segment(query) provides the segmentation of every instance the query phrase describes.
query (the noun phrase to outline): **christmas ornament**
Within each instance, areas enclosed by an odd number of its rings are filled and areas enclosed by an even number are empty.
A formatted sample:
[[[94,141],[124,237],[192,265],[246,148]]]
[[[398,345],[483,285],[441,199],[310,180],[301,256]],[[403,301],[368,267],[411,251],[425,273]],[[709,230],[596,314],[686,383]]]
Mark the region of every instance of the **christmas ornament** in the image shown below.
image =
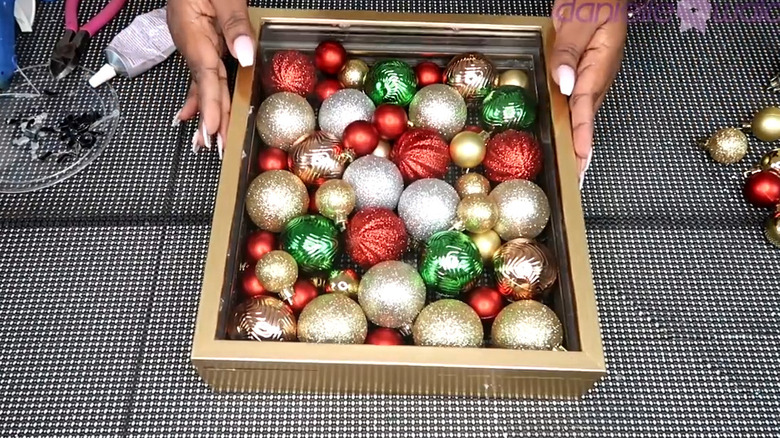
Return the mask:
[[[466,230],[473,233],[481,233],[491,230],[495,225],[498,219],[498,207],[492,199],[487,195],[479,194],[469,195],[461,199],[456,210],[456,220],[453,228],[459,230]]]
[[[278,242],[275,235],[267,231],[260,230],[255,232],[254,232],[247,237],[246,244],[246,254],[249,260],[256,261],[264,255],[273,250],[277,249]]]
[[[340,71],[347,61],[347,53],[342,44],[336,41],[322,41],[316,48],[314,54],[314,64],[318,69],[327,74],[335,75]]]
[[[442,72],[440,67],[434,63],[429,61],[425,61],[418,64],[415,68],[415,73],[418,86],[423,87],[442,82]]]
[[[271,94],[281,92],[290,92],[305,97],[309,95],[313,92],[316,81],[316,73],[314,65],[311,59],[306,55],[301,52],[294,50],[288,50],[275,53],[266,65],[264,78],[266,87],[266,93]]]
[[[483,128],[492,131],[503,131],[509,129],[527,129],[533,126],[536,119],[536,102],[521,86],[505,85],[492,90],[485,97],[480,114],[480,118]]]
[[[521,70],[507,70],[499,75],[498,80],[498,85],[503,86],[508,85],[521,87],[530,92],[530,88],[531,84],[530,79],[528,75],[525,71]]]
[[[389,160],[371,155],[367,155],[354,161],[344,172],[343,179],[351,185],[355,191],[357,200],[356,205],[357,210],[373,207],[395,210],[404,187],[402,175],[396,166]]]
[[[496,70],[492,62],[483,55],[479,53],[467,53],[454,57],[446,67],[443,74],[444,82],[456,89],[465,100],[473,102],[484,97],[491,88],[496,78]]]
[[[372,155],[382,158],[389,159],[391,155],[392,147],[388,141],[384,140],[380,140],[379,144],[377,146],[372,153]]]
[[[250,339],[258,341],[296,341],[297,326],[295,317],[292,312],[281,300],[268,296],[251,297],[237,305],[234,311],[231,323],[231,338],[236,340],[245,339]]]
[[[449,149],[447,144],[436,131],[432,129],[415,128],[407,131],[397,140],[392,149],[391,158],[398,168],[406,183],[425,178],[443,178],[447,171],[450,161]]]
[[[459,198],[454,189],[444,181],[436,179],[423,179],[414,182],[404,190],[398,203],[398,214],[404,222],[409,233],[413,238],[419,241],[425,241],[435,233],[449,228],[454,219]]]
[[[373,102],[364,94],[361,91],[353,89],[343,89],[336,92],[322,103],[319,112],[319,123],[322,130],[328,132],[338,138],[341,139],[345,129],[349,124],[357,120],[371,121],[375,108]]]
[[[384,261],[400,259],[408,245],[408,238],[403,221],[390,210],[378,208],[370,208],[359,211],[348,223],[346,238],[346,247],[347,253],[357,264],[366,269]]]
[[[775,149],[770,151],[763,155],[760,161],[748,171],[746,172],[745,177],[747,177],[754,173],[759,172],[763,170],[769,170],[774,172],[780,175],[780,149]]]
[[[341,84],[338,80],[332,79],[324,79],[315,86],[314,93],[318,101],[322,102],[343,88]]]
[[[473,132],[479,134],[487,135],[490,136],[486,132],[481,126],[475,125],[467,125],[462,129],[465,131]]]
[[[316,191],[309,191],[309,202],[308,213],[313,214],[318,214],[319,212],[316,205]]]
[[[556,260],[545,246],[530,239],[518,238],[505,243],[494,255],[493,260],[494,269],[498,291],[512,301],[533,299],[538,300],[542,298],[544,294],[555,282],[558,276],[558,266]]]
[[[349,59],[338,73],[339,82],[346,88],[359,89],[363,88],[365,78],[369,70],[368,65],[363,61],[359,59]]]
[[[271,170],[288,170],[287,164],[288,162],[288,155],[284,150],[272,147],[265,147],[267,148],[262,148],[258,154],[258,167],[260,172],[263,172]]]
[[[448,141],[461,131],[466,122],[467,114],[467,108],[463,99],[456,90],[449,86],[442,84],[434,84],[425,87],[416,93],[409,106],[409,120],[413,126],[420,128],[430,128],[436,130]]]
[[[504,296],[496,290],[489,287],[482,286],[472,290],[465,296],[464,301],[475,311],[482,321],[488,322],[493,321],[505,305]]]
[[[260,282],[255,273],[255,263],[252,263],[245,268],[240,274],[241,288],[244,294],[249,297],[264,295],[268,294],[268,292]]]
[[[561,322],[554,312],[543,304],[535,301],[526,300],[511,303],[499,313],[492,325],[491,337],[493,345],[501,348],[529,350],[562,350],[563,328]]]
[[[749,175],[745,183],[743,192],[746,199],[754,206],[760,208],[773,208],[780,203],[780,175],[770,170],[765,170]]]
[[[532,134],[522,131],[509,130],[494,136],[487,144],[487,152],[483,163],[485,170],[485,175],[490,181],[501,182],[516,179],[534,180],[542,170],[543,164],[543,153],[541,147]]]
[[[343,294],[354,300],[358,300],[358,292],[360,281],[358,274],[353,269],[347,269],[343,270],[337,270],[330,273],[325,286],[325,293],[338,293]]]
[[[766,88],[767,91],[771,91],[776,93],[780,91],[780,73],[776,73],[775,75],[771,77],[768,85]]]
[[[392,104],[381,104],[376,109],[373,116],[373,122],[381,138],[388,140],[394,140],[401,136],[407,129],[409,122],[405,109],[400,106]]]
[[[298,267],[293,257],[285,251],[279,250],[274,250],[265,255],[257,262],[255,273],[260,282],[266,290],[278,294],[281,299],[290,303],[294,292],[293,286],[297,279],[298,273]]]
[[[534,183],[524,180],[511,180],[499,184],[489,195],[495,202],[499,209],[499,218],[494,228],[503,240],[511,240],[518,237],[534,238],[540,234],[546,226],[550,216],[550,208],[548,200],[542,189]]]
[[[765,224],[765,236],[769,242],[773,244],[776,247],[780,248],[780,209],[778,209],[773,215],[768,218]]]
[[[484,264],[492,264],[493,256],[502,244],[500,236],[495,231],[491,230],[483,233],[471,234],[469,236],[471,240],[478,248]]]
[[[725,128],[717,131],[708,139],[701,139],[698,145],[708,152],[714,161],[724,164],[732,164],[741,161],[744,157],[748,150],[748,140],[745,134],[737,128]]]
[[[490,182],[483,175],[476,173],[466,173],[457,179],[455,186],[456,191],[461,198],[474,194],[489,194],[490,190]]]
[[[374,266],[367,271],[360,282],[358,294],[358,301],[366,316],[372,323],[384,327],[399,329],[403,332],[409,333],[415,318],[426,303],[426,291],[424,281],[413,267],[403,262],[397,261],[385,261]]]
[[[338,230],[331,221],[320,215],[305,215],[293,219],[286,225],[281,237],[282,249],[291,255],[303,272],[314,273],[332,270],[339,249]]]
[[[378,144],[379,140],[379,133],[372,123],[364,120],[358,120],[351,123],[345,128],[342,140],[345,148],[352,150],[357,157],[371,154]]]
[[[410,103],[416,91],[417,83],[414,70],[405,62],[395,59],[389,59],[377,62],[370,69],[364,81],[364,88],[366,93],[376,105],[384,103],[390,103],[405,107]]]
[[[316,122],[313,109],[303,97],[290,92],[280,92],[270,96],[263,101],[258,110],[256,126],[262,140],[267,146],[280,148],[287,151],[292,144],[302,136],[314,131]]]
[[[335,222],[337,226],[344,230],[348,215],[352,212],[355,207],[356,201],[355,191],[350,184],[343,180],[338,180],[334,179],[325,182],[317,191],[315,197],[315,204],[320,214]]]
[[[428,346],[457,347],[478,347],[482,345],[484,333],[482,324],[479,317],[473,309],[463,302],[452,299],[444,299],[434,302],[422,309],[413,326],[413,337],[415,345]]]
[[[290,171],[301,179],[305,184],[320,185],[329,180],[341,177],[348,163],[354,159],[353,151],[344,148],[334,136],[324,131],[315,131],[299,139],[290,149],[288,163]]]
[[[246,194],[246,210],[253,223],[263,230],[274,232],[280,232],[288,221],[295,217],[305,214],[308,208],[309,198],[306,188],[302,181],[290,172],[283,170],[273,170],[259,174],[251,183]]]
[[[773,106],[769,106],[759,111],[753,118],[752,122],[743,125],[743,129],[747,130],[752,133],[755,137],[763,141],[771,142],[780,139],[780,108]]]
[[[449,151],[451,158],[456,165],[462,168],[472,168],[481,164],[486,154],[486,140],[485,136],[469,131],[462,131],[454,136],[450,142]]]
[[[377,327],[368,332],[365,342],[365,344],[381,345],[385,346],[400,345],[404,345],[404,340],[401,334],[397,331],[393,329],[382,327]]]
[[[299,317],[298,326],[298,337],[301,342],[316,343],[359,344],[364,343],[367,332],[367,320],[361,308],[356,302],[344,295],[338,294],[326,294],[317,297],[304,308]]]
[[[457,231],[441,231],[431,236],[426,243],[420,261],[420,273],[426,285],[443,294],[451,296],[456,296],[471,287],[473,283],[483,272],[483,264],[479,251],[472,241],[464,233]]]
[[[308,303],[318,296],[318,292],[317,288],[311,280],[307,279],[299,279],[294,283],[293,288],[294,293],[291,298],[289,306],[295,315],[299,315],[301,311],[305,308]]]

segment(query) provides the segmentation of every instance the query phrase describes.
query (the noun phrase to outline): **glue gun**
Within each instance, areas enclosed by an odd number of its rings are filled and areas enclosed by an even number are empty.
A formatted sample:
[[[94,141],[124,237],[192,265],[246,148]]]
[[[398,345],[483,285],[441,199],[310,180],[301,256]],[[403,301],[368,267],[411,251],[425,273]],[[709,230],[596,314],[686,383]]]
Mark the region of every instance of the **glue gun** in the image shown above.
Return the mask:
[[[16,69],[15,48],[15,31],[14,0],[0,0],[0,90],[8,89]]]

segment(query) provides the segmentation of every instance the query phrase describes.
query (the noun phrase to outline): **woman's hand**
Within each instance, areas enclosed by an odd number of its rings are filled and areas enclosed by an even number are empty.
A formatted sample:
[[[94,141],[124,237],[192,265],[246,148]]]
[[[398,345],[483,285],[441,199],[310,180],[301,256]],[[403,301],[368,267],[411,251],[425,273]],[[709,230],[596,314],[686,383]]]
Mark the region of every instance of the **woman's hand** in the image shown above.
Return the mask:
[[[200,113],[200,125],[192,140],[193,150],[197,151],[202,145],[211,148],[211,139],[214,135],[221,158],[230,114],[230,98],[225,67],[222,61],[225,45],[233,56],[237,58],[241,66],[249,66],[254,63],[255,51],[252,37],[253,33],[249,20],[246,0],[169,0],[167,8],[168,24],[175,44],[185,59],[192,74],[192,82],[184,105],[174,118],[174,125],[183,120],[189,120]]]

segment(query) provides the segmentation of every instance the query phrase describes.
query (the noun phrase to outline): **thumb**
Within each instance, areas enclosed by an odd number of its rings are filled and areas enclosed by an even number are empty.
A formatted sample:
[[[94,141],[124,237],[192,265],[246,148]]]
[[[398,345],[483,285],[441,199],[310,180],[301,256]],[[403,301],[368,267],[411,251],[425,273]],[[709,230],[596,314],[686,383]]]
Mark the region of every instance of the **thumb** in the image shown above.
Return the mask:
[[[247,4],[246,0],[217,0],[214,4],[217,19],[228,47],[232,55],[238,60],[240,65],[244,67],[250,66],[254,64],[255,56],[255,47],[252,27],[249,20]]]
[[[574,88],[577,68],[581,57],[599,26],[597,20],[579,17],[584,5],[580,5],[575,15],[576,1],[557,0],[553,10],[553,18],[557,32],[550,62],[550,69],[553,79],[559,86],[562,94],[570,96]]]

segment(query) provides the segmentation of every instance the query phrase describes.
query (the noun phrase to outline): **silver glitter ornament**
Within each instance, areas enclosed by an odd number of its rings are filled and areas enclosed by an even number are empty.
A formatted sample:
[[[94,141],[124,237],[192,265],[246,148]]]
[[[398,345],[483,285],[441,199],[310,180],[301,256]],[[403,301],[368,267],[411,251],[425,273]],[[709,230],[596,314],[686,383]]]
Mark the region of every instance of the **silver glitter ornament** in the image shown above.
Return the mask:
[[[316,121],[314,112],[310,104],[302,97],[297,94],[289,92],[278,92],[265,99],[258,110],[256,122],[256,127],[262,141],[268,146],[280,148],[286,151],[302,136],[311,132],[315,129]]]
[[[436,130],[448,141],[463,129],[467,118],[467,108],[463,97],[452,87],[442,84],[434,84],[422,88],[414,97],[409,107],[409,120],[415,127],[424,128],[430,128]]]
[[[532,300],[516,301],[505,307],[497,316],[492,326],[491,336],[493,345],[502,348],[532,350],[559,350],[563,341],[563,328],[560,320],[552,310],[543,304]]]
[[[500,184],[493,189],[489,196],[498,204],[499,218],[494,228],[503,240],[508,241],[520,237],[535,238],[543,231],[549,221],[550,213],[549,202],[543,190],[532,182],[525,180],[510,180]]]
[[[403,178],[397,167],[390,160],[372,155],[367,155],[356,160],[348,166],[343,175],[343,180],[349,183],[355,191],[356,197],[356,210],[368,208],[383,208],[391,210],[395,210],[404,187]]]
[[[462,301],[451,299],[444,299],[434,302],[423,308],[415,321],[413,331],[414,345],[429,346],[462,347],[478,347],[482,346],[484,334],[482,323],[477,313],[468,305]]]
[[[426,289],[423,280],[415,268],[403,262],[397,261],[386,261],[375,265],[366,272],[359,285],[358,298],[360,305],[371,322],[382,327],[397,328],[408,333],[415,318],[423,307],[426,299]]]
[[[346,127],[351,123],[358,120],[371,121],[375,110],[375,106],[371,99],[360,90],[352,89],[343,89],[338,91],[326,99],[322,104],[319,110],[319,121],[320,129],[329,133],[340,139]]]
[[[307,212],[310,199],[305,186],[300,179],[288,171],[284,170],[274,170],[261,173],[251,182],[246,194],[245,204],[247,212],[253,223],[263,230],[279,233],[290,220]]]
[[[409,233],[413,238],[419,241],[425,241],[436,232],[446,230],[451,226],[456,215],[457,206],[460,200],[455,189],[443,180],[429,178],[416,181],[408,186],[403,192],[398,203],[398,214],[404,222]]]
[[[298,339],[303,342],[314,343],[362,344],[367,334],[367,320],[361,308],[356,302],[345,295],[339,294],[327,294],[319,296],[308,303],[299,316],[298,325]]]

